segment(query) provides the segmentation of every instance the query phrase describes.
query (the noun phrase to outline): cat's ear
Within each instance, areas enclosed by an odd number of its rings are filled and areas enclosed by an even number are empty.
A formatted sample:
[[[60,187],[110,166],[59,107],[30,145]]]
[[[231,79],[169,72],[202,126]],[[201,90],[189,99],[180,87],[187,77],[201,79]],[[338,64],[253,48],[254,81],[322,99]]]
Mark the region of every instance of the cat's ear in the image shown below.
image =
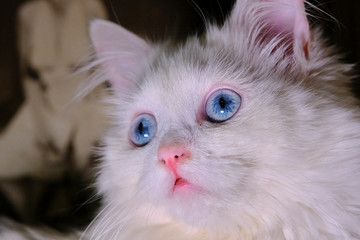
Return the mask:
[[[133,86],[135,81],[145,66],[147,57],[152,50],[151,45],[146,42],[141,38],[120,26],[111,22],[97,19],[92,21],[90,27],[90,36],[98,59],[105,69],[111,83],[116,87],[123,89],[127,89]]]
[[[250,34],[256,34],[255,38],[258,41],[269,41],[272,39],[281,37],[282,41],[278,44],[286,44],[290,49],[290,53],[301,54],[308,60],[309,54],[308,50],[310,39],[310,31],[303,0],[237,0],[228,22],[229,27],[236,31],[234,28],[238,28],[247,27]]]

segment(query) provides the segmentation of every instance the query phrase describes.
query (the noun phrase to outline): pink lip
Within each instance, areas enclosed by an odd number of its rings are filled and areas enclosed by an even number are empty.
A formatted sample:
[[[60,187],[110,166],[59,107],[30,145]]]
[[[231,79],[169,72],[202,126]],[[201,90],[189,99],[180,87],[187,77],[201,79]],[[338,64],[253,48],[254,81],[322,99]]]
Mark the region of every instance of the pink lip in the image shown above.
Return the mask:
[[[187,180],[180,177],[177,177],[174,183],[174,186],[173,190],[175,190],[176,189],[190,184]]]

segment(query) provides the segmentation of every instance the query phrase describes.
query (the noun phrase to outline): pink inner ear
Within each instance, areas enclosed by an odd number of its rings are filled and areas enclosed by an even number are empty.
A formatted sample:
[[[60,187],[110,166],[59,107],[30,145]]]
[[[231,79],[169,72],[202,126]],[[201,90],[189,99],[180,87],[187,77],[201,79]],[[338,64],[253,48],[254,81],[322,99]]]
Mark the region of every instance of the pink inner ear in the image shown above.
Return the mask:
[[[264,21],[269,24],[271,36],[272,35],[284,34],[293,39],[291,39],[294,48],[300,46],[303,51],[306,58],[308,58],[308,46],[310,35],[309,30],[309,26],[306,15],[304,4],[303,0],[263,0],[271,5],[265,9],[269,12],[265,14]]]
[[[117,88],[126,90],[134,86],[138,76],[143,70],[146,64],[146,60],[152,49],[150,45],[142,39],[131,32],[120,26],[110,22],[102,20],[95,20],[91,23],[90,30],[90,34],[96,53],[112,83]]]

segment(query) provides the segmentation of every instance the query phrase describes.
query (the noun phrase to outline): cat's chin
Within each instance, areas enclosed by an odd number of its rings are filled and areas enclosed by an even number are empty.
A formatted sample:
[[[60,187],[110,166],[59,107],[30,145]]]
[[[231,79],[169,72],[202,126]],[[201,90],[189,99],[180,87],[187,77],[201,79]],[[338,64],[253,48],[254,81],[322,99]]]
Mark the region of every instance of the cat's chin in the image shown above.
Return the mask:
[[[207,191],[201,187],[196,185],[189,181],[184,178],[178,177],[174,182],[174,184],[170,191],[170,193],[167,198],[167,207],[170,214],[173,217],[177,220],[191,226],[203,227],[208,225],[208,219],[204,220],[204,216],[209,214],[210,209],[203,203],[208,201],[210,196],[209,196]]]
[[[167,211],[170,217],[174,219],[177,222],[182,222],[185,226],[189,226],[201,229],[213,230],[217,227],[222,223],[217,220],[221,218],[221,214],[217,212],[216,208],[212,208],[208,202],[212,200],[212,199],[205,195],[203,195],[195,188],[190,184],[188,184],[175,189],[166,206]]]

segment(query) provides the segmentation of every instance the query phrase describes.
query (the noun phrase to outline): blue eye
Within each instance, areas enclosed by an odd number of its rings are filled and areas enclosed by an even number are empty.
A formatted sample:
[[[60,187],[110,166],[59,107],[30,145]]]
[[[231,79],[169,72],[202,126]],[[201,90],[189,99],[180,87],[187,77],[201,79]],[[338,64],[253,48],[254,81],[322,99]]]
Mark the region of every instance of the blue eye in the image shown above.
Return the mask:
[[[223,122],[231,118],[238,110],[241,104],[242,99],[240,95],[234,91],[229,89],[220,89],[210,94],[206,102],[205,111],[209,121],[214,122]]]
[[[143,113],[135,118],[132,125],[130,129],[129,136],[131,141],[137,146],[143,146],[149,143],[155,135],[157,130],[157,124],[154,116],[150,114],[146,113]]]

